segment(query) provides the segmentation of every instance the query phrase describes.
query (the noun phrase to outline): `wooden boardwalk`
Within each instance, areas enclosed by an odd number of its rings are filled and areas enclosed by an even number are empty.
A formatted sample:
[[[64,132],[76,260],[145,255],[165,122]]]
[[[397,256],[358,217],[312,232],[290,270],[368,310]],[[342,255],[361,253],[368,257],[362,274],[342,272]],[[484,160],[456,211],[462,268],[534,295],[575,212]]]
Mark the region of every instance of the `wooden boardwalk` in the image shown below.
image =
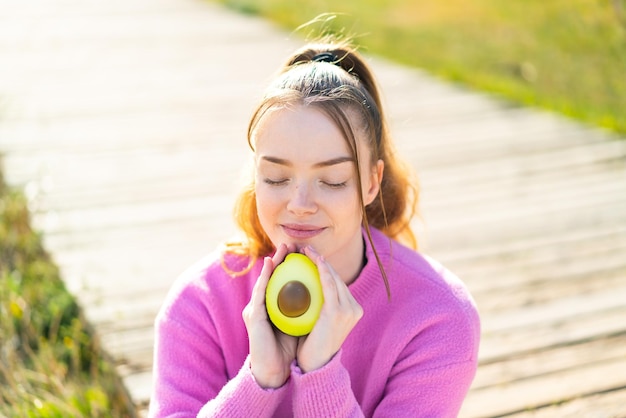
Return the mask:
[[[248,118],[266,82],[286,55],[300,42],[259,19],[241,16],[201,0],[54,0],[27,2],[0,0],[0,150],[6,181],[24,189],[30,201],[36,227],[42,230],[46,245],[60,267],[69,289],[76,294],[114,360],[140,410],[144,410],[149,398],[153,318],[176,274],[234,232],[230,214],[245,153],[245,130]],[[420,72],[372,59],[383,88],[399,149],[420,172],[423,222],[416,224],[424,250],[453,269],[470,287],[482,312],[483,330],[479,370],[461,417],[626,417],[626,141],[551,114],[518,107],[435,80]]]

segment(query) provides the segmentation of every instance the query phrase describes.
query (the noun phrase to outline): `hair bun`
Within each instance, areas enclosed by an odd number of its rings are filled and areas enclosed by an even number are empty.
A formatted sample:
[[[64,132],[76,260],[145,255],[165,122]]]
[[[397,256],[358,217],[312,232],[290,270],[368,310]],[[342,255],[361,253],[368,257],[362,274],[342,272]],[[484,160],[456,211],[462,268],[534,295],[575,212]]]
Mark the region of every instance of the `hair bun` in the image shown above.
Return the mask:
[[[311,60],[313,62],[324,62],[333,64],[337,65],[339,64],[339,60],[337,56],[331,52],[327,51],[316,54]]]

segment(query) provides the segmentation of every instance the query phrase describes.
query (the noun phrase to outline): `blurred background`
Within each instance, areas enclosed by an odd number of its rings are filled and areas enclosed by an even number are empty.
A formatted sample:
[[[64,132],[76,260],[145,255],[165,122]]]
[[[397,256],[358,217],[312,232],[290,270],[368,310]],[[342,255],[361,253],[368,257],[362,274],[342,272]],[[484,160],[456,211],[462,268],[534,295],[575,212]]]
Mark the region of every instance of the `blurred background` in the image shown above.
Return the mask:
[[[421,212],[415,223],[421,250],[444,262],[468,284],[482,313],[483,329],[479,371],[461,416],[569,417],[626,417],[626,190],[626,19],[623,0],[588,0],[539,2],[519,1],[327,1],[90,0],[0,1],[0,417],[144,416],[149,401],[154,317],[171,283],[185,268],[237,232],[231,219],[232,205],[245,175],[249,155],[245,137],[248,119],[267,82],[292,50],[322,31],[351,37],[370,61],[379,79],[398,150],[417,171],[421,182]]]

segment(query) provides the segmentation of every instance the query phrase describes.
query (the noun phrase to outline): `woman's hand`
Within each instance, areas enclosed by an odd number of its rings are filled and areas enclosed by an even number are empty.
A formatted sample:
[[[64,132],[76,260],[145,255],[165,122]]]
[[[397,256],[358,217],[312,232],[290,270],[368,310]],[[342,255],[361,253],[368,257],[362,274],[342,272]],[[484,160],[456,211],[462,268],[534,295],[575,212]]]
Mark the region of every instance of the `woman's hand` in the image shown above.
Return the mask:
[[[345,284],[330,265],[312,247],[308,246],[305,249],[305,254],[314,261],[318,268],[324,296],[324,303],[319,318],[310,334],[299,338],[297,350],[297,363],[301,370],[306,373],[324,366],[336,354],[351,331],[361,318],[363,314],[363,309],[354,298]]]
[[[290,366],[296,355],[297,338],[285,334],[274,328],[268,317],[265,305],[265,293],[268,281],[275,267],[282,262],[287,254],[296,248],[289,248],[285,245],[281,244],[272,258],[266,257],[259,277],[256,282],[252,292],[251,299],[242,312],[243,319],[247,329],[249,338],[251,371],[257,382],[263,388],[276,388],[282,386],[290,376]]]

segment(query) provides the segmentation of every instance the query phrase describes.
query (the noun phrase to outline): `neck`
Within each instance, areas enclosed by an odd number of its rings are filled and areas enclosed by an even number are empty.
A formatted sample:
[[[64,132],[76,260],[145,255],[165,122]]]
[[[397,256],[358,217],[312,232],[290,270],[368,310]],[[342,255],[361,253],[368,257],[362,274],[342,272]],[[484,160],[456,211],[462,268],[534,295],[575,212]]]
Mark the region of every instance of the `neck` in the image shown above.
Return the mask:
[[[358,234],[353,243],[342,251],[326,258],[328,261],[339,276],[346,285],[349,285],[356,280],[364,266],[365,262],[365,246],[362,235]]]

